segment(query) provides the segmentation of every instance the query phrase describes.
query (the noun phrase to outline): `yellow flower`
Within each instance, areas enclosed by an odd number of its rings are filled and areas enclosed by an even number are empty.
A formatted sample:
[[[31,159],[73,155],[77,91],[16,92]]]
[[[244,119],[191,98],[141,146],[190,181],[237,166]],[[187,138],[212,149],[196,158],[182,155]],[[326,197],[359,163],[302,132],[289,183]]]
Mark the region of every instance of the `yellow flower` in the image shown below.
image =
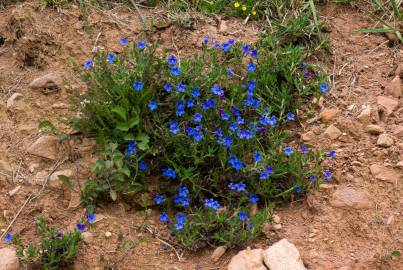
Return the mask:
[[[252,11],[252,15],[256,15],[258,13],[256,11]]]
[[[240,7],[240,3],[239,2],[235,2],[234,5],[235,9],[236,8]]]
[[[243,5],[242,8],[243,11],[246,11],[247,7]]]

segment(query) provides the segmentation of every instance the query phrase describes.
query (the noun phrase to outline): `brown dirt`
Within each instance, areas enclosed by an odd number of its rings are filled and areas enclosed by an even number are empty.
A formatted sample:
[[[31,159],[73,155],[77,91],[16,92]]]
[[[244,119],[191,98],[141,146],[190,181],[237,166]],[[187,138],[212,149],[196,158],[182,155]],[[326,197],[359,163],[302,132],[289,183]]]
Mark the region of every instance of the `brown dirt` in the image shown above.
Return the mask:
[[[401,47],[391,46],[383,36],[351,33],[356,29],[372,26],[366,16],[348,6],[328,4],[320,10],[320,16],[327,24],[330,30],[331,50],[327,55],[318,56],[326,65],[334,84],[332,91],[324,100],[324,108],[338,108],[339,115],[329,123],[303,123],[300,133],[313,131],[317,138],[310,145],[328,150],[337,149],[337,156],[334,162],[329,164],[335,176],[333,187],[350,187],[368,192],[373,206],[369,209],[337,208],[330,205],[333,189],[322,189],[308,196],[308,200],[293,203],[277,211],[282,220],[283,229],[267,238],[259,239],[248,245],[264,248],[280,238],[286,237],[298,247],[308,269],[328,270],[337,269],[403,269],[403,258],[396,258],[390,261],[376,261],[373,256],[403,249],[403,240],[401,171],[397,169],[398,181],[393,183],[376,180],[369,171],[370,164],[384,164],[393,166],[403,159],[403,141],[396,136],[392,148],[381,148],[376,145],[377,137],[366,132],[364,125],[356,120],[364,104],[377,109],[376,96],[385,94],[385,87],[402,62],[403,54]],[[144,35],[137,15],[120,6],[110,11],[103,11],[93,8],[88,9],[85,18],[80,13],[79,7],[71,5],[58,10],[44,9],[35,0],[11,6],[0,12],[0,159],[7,159],[14,169],[12,174],[0,174],[0,199],[3,215],[0,219],[0,228],[5,229],[29,195],[39,187],[29,184],[38,172],[50,173],[55,162],[27,154],[27,148],[42,134],[38,129],[39,120],[50,120],[60,131],[68,131],[67,120],[73,113],[59,103],[68,104],[69,97],[73,92],[86,90],[73,68],[72,60],[80,64],[87,59],[95,46],[101,46],[119,52],[118,40],[122,34],[133,40],[139,40],[149,36],[158,39],[163,47],[173,48],[181,56],[192,54],[200,45],[200,39],[207,35],[219,41],[230,38],[251,42],[257,39],[258,28],[251,24],[242,27],[241,20],[226,20],[226,33],[220,32],[216,21],[205,18],[197,22],[193,29],[185,30],[173,25],[165,25]],[[173,251],[164,252],[160,242],[147,232],[137,229],[144,219],[144,213],[124,203],[116,203],[99,208],[96,215],[106,217],[91,227],[94,237],[92,244],[82,244],[74,269],[138,269],[224,269],[237,250],[228,251],[217,264],[211,261],[212,247],[196,253],[185,253],[185,260],[179,263]],[[35,217],[44,216],[54,225],[68,229],[85,216],[84,210],[74,205],[78,191],[47,188],[39,198],[26,206],[12,227],[11,233],[21,233],[24,239],[36,240]],[[76,140],[62,147],[70,158],[57,169],[72,169],[75,173],[74,179],[81,185],[88,175],[90,165],[94,161],[96,151],[89,140]],[[28,85],[33,79],[50,72],[62,72],[66,83],[60,91],[45,93],[30,89]],[[371,121],[383,126],[390,135],[403,123],[403,111],[401,105],[389,116],[374,117]],[[326,139],[322,133],[332,123],[344,133],[338,141]],[[21,107],[6,108],[6,102],[15,92],[24,95]],[[143,14],[148,17],[162,18],[163,10],[146,9]],[[133,248],[126,250],[118,236],[122,232],[124,240],[133,241]],[[146,221],[152,227],[157,227],[157,213],[153,213],[151,220]],[[12,198],[7,193],[20,184],[21,188]],[[112,232],[111,239],[104,236],[106,231]]]

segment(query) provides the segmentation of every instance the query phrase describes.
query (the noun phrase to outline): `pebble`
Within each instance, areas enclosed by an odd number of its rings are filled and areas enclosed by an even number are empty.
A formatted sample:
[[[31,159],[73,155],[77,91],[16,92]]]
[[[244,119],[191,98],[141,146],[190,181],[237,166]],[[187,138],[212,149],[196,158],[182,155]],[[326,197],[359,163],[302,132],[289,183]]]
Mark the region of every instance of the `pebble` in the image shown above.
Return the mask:
[[[272,230],[277,231],[282,229],[282,225],[280,224],[273,224],[272,229]]]
[[[24,105],[22,101],[23,95],[19,93],[15,93],[7,100],[6,107],[9,109],[13,108],[18,109],[23,109],[24,107]]]
[[[281,220],[280,216],[279,216],[275,214],[272,216],[272,219],[275,224],[276,223],[280,223],[281,221]]]
[[[338,112],[338,110],[336,109],[324,109],[320,114],[320,118],[322,122],[328,122],[332,120],[337,116]]]
[[[92,233],[87,231],[88,232],[84,232],[82,233],[83,239],[83,241],[88,244],[92,243],[94,239],[93,235]]]
[[[398,179],[398,174],[392,169],[387,168],[387,167],[375,164],[373,164],[370,166],[370,170],[371,174],[375,177],[375,179],[383,181],[392,183],[396,183]]]
[[[110,238],[112,235],[112,233],[110,232],[105,232],[105,236],[106,238]]]
[[[16,254],[16,250],[13,248],[6,247],[0,249],[0,270],[16,270],[20,269],[19,262],[18,258]]]
[[[386,225],[391,225],[393,223],[394,219],[394,215],[390,215],[392,216],[389,216],[386,222]]]
[[[396,127],[393,133],[395,136],[399,137],[403,137],[403,125],[399,125],[401,126]]]
[[[393,113],[393,112],[398,106],[398,101],[395,99],[390,97],[384,96],[379,96],[378,95],[377,100],[378,105],[382,106],[385,110],[386,115],[388,116]]]
[[[228,266],[228,270],[267,270],[263,262],[263,249],[250,249],[249,246],[246,250],[242,250],[236,255],[232,258]]]
[[[8,192],[9,196],[12,197],[13,196],[20,190],[21,186],[20,185],[16,187]]]
[[[347,208],[360,209],[368,209],[372,207],[372,203],[369,198],[370,198],[369,194],[365,191],[355,189],[351,188],[340,188],[335,191],[332,196],[330,203],[333,207]]]
[[[342,133],[338,128],[333,125],[331,125],[325,130],[324,135],[329,138],[334,140],[338,138],[342,135]]]
[[[393,138],[389,135],[384,133],[384,134],[379,135],[377,142],[377,145],[386,148],[391,146],[395,143],[394,142]]]
[[[58,155],[57,146],[57,138],[53,136],[49,136],[47,135],[41,137],[30,146],[27,150],[29,154],[49,159],[54,160],[56,159]]]
[[[295,245],[291,243],[286,239],[282,239],[271,246],[263,252],[263,259],[266,266],[271,270],[306,270],[306,269],[303,263],[299,252]]]
[[[28,86],[32,89],[41,89],[52,88],[56,89],[56,88],[60,89],[62,85],[63,81],[63,79],[60,73],[53,72],[45,75],[41,77],[39,77],[33,80]]]
[[[370,122],[371,118],[371,108],[370,106],[366,106],[363,110],[358,116],[357,118],[359,122],[363,123],[364,124],[368,124]]]
[[[385,90],[385,92],[389,95],[394,96],[392,97],[398,98],[402,96],[403,94],[403,90],[401,80],[399,75],[397,75],[386,85]]]
[[[307,132],[302,134],[301,137],[304,142],[312,141],[316,136],[313,132],[314,131],[309,131]]]
[[[210,258],[215,262],[216,262],[223,256],[227,249],[226,246],[220,246],[216,248],[212,254]]]
[[[385,130],[383,127],[382,127],[378,125],[368,125],[366,129],[367,129],[367,132],[374,135],[378,135],[386,131]]]

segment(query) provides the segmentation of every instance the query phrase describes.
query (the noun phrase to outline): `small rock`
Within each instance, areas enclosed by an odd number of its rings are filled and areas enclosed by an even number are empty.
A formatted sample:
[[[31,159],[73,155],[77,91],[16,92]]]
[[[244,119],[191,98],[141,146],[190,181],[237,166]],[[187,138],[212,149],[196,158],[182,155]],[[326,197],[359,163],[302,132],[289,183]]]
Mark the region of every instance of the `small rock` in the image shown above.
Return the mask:
[[[384,96],[378,96],[377,99],[377,103],[384,108],[387,116],[388,116],[393,113],[393,112],[398,106],[398,101],[393,98]]]
[[[263,252],[263,257],[265,265],[271,270],[306,270],[298,250],[295,245],[291,243],[286,239],[282,239],[271,246]]]
[[[369,196],[366,192],[358,190],[351,188],[342,188],[335,191],[330,201],[330,204],[335,207],[347,208],[362,209],[367,209],[371,208],[372,204],[370,200],[369,201]]]
[[[370,106],[366,106],[366,108],[359,114],[357,118],[359,122],[363,123],[364,124],[368,124],[370,122],[371,118],[371,110]]]
[[[386,225],[391,225],[393,223],[394,219],[394,215],[390,215],[392,216],[389,216],[386,222]]]
[[[329,138],[334,140],[338,138],[342,135],[342,133],[338,128],[333,125],[331,125],[325,130],[324,135]]]
[[[403,169],[403,160],[401,161],[400,161],[396,164],[396,168],[397,167],[401,169]]]
[[[306,142],[311,141],[317,136],[312,132],[314,131],[309,131],[301,135],[302,140]]]
[[[327,191],[334,189],[334,185],[323,183],[324,184],[320,184],[319,187],[319,191],[324,191],[322,192]]]
[[[227,248],[224,246],[220,246],[216,248],[212,254],[210,258],[215,262],[216,262],[223,256],[226,251]]]
[[[226,33],[228,30],[228,25],[227,21],[223,20],[221,20],[219,26],[219,32],[224,33]]]
[[[90,232],[84,232],[82,233],[83,241],[88,244],[92,243],[94,238],[92,233]]]
[[[320,114],[321,121],[326,123],[332,120],[337,116],[338,112],[338,110],[336,109],[324,109]]]
[[[396,183],[398,179],[398,175],[394,170],[380,165],[374,164],[370,166],[371,175],[372,174],[375,178],[375,179],[392,183]]]
[[[263,250],[261,249],[256,249],[250,250],[252,249],[248,248],[245,250],[241,251],[236,255],[232,258],[228,266],[228,270],[266,270],[268,269],[264,266],[263,259]]]
[[[105,232],[105,236],[106,238],[110,238],[112,235],[112,233],[110,232]]]
[[[48,183],[50,187],[57,188],[62,188],[64,185],[64,183],[60,180],[58,176],[61,175],[62,175],[66,176],[70,178],[74,176],[74,174],[73,170],[69,169],[64,169],[66,170],[62,170],[55,172],[51,175]]]
[[[16,250],[13,248],[7,248],[9,247],[0,249],[0,270],[16,270],[20,269],[19,265],[19,261],[17,256],[16,254]]]
[[[272,218],[273,222],[276,223],[280,223],[281,221],[281,220],[280,216],[276,215],[273,215]]]
[[[22,102],[23,95],[19,93],[15,93],[7,100],[6,107],[9,109],[14,108],[18,109],[22,109],[24,106],[24,104]]]
[[[398,126],[394,131],[393,134],[398,137],[403,137],[403,125],[400,125],[402,126]]]
[[[390,135],[386,134],[380,134],[377,141],[377,145],[383,147],[387,147],[385,148],[392,146],[394,144],[394,140],[393,139]]]
[[[60,73],[50,73],[35,79],[30,83],[29,87],[32,89],[50,89],[48,88],[55,89],[60,89],[62,85],[63,81],[63,79]]]
[[[14,195],[20,190],[21,186],[18,186],[16,187],[10,191],[8,193],[11,198],[13,195]]]
[[[376,135],[378,135],[384,132],[386,130],[382,127],[377,125],[368,125],[367,128],[368,133]]]
[[[56,109],[68,109],[69,107],[69,105],[65,103],[59,102],[61,103],[56,103],[51,106],[51,108]]]
[[[56,159],[58,155],[57,146],[57,141],[56,137],[52,136],[42,136],[28,148],[27,152],[32,155],[33,155],[49,159],[54,160]]]
[[[282,229],[282,225],[280,224],[273,224],[272,229],[272,230],[277,231]]]
[[[386,85],[385,90],[387,94],[391,95],[396,98],[398,98],[402,96],[403,92],[403,90],[400,77],[399,75],[396,75],[393,80]]]
[[[395,33],[389,32],[385,32],[387,33],[384,33],[388,40],[394,43],[400,42],[399,41],[399,39]]]

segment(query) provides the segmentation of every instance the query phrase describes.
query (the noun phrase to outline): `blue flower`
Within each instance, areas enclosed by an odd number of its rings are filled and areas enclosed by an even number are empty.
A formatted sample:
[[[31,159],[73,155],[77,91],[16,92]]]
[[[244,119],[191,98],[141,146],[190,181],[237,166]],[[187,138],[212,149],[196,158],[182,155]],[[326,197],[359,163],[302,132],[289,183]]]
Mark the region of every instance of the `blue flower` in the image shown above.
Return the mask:
[[[252,132],[249,130],[239,130],[237,134],[237,135],[240,139],[244,139],[248,140],[253,139],[253,132]]]
[[[202,43],[207,44],[209,41],[210,40],[209,37],[205,36],[207,37],[205,37],[202,39]]]
[[[110,64],[111,63],[115,62],[116,58],[116,55],[113,53],[109,53],[107,56],[107,60]]]
[[[238,116],[236,120],[238,125],[241,125],[245,123],[244,117],[243,119],[241,116]]]
[[[225,121],[228,121],[230,119],[230,115],[229,114],[224,112],[224,113],[221,114],[221,119]]]
[[[167,62],[170,67],[173,67],[177,65],[177,58],[173,55],[172,55],[168,58]]]
[[[256,65],[252,62],[251,62],[248,64],[247,71],[248,74],[254,72],[256,69]]]
[[[306,146],[302,146],[301,148],[301,152],[304,154],[306,154],[310,151],[309,150]]]
[[[143,83],[141,81],[137,81],[133,84],[133,88],[138,92],[142,90],[143,88]]]
[[[300,67],[302,68],[306,68],[308,65],[308,63],[307,65],[305,61],[301,61],[300,63]]]
[[[95,223],[96,221],[96,216],[92,213],[88,213],[87,216],[87,221],[91,224]]]
[[[195,113],[193,117],[194,121],[195,122],[201,122],[202,120],[202,115],[200,113],[196,113],[196,115]]]
[[[126,37],[122,36],[124,37],[121,37],[120,42],[121,45],[123,46],[127,46],[128,45],[128,41]]]
[[[332,174],[330,170],[326,170],[324,173],[325,178],[327,181],[331,181],[332,179]]]
[[[293,153],[293,151],[291,147],[288,146],[284,148],[283,152],[288,156],[292,155]]]
[[[87,60],[86,62],[85,60],[84,67],[86,69],[90,69],[94,65],[92,60]]]
[[[178,213],[176,218],[176,222],[175,227],[177,231],[178,229],[178,231],[183,229],[186,222],[186,215],[182,213]]]
[[[11,234],[12,233],[7,232],[4,239],[7,244],[10,244],[11,243],[13,238]]]
[[[295,115],[293,113],[289,112],[289,114],[288,112],[286,116],[289,121],[294,121],[295,119]]]
[[[251,56],[255,58],[258,58],[258,52],[255,48],[255,50],[252,50]]]
[[[81,232],[85,232],[87,228],[86,229],[86,225],[82,223],[78,223],[77,225],[76,223],[76,228]]]
[[[229,136],[225,138],[224,141],[224,145],[228,148],[231,146],[232,142],[233,141],[231,136]]]
[[[242,222],[246,222],[248,218],[248,216],[246,212],[241,212],[239,213],[239,217],[241,221]]]
[[[146,42],[142,41],[139,42],[138,41],[136,45],[138,49],[143,50],[147,47],[147,46]]]
[[[148,169],[148,165],[147,162],[146,162],[142,160],[140,161],[139,161],[138,165],[138,169],[141,171],[146,171]]]
[[[194,98],[196,98],[200,96],[200,89],[198,88],[193,88],[191,92],[191,96]]]
[[[249,53],[251,49],[249,45],[248,44],[244,44],[242,48],[243,50],[244,55],[250,54]]]
[[[164,198],[162,195],[158,194],[154,197],[154,201],[157,205],[161,205],[165,199]]]
[[[208,109],[213,107],[217,104],[216,103],[213,99],[210,99],[204,102],[202,102],[202,109],[204,110],[208,110]]]
[[[131,155],[135,154],[137,152],[136,145],[137,147],[135,140],[134,142],[133,140],[129,142],[126,149],[126,154]]]
[[[232,113],[236,116],[240,116],[241,112],[242,111],[234,106],[232,106]]]
[[[174,76],[179,76],[181,73],[181,69],[180,71],[179,67],[173,67],[171,70],[171,74]]]
[[[200,142],[203,138],[203,134],[200,126],[195,127],[197,128],[187,127],[185,131],[187,135],[193,138],[196,142]]]
[[[232,45],[235,43],[235,40],[233,39],[229,39],[228,42],[231,46]]]
[[[313,175],[312,174],[309,178],[310,181],[314,183],[315,182],[317,181],[317,176]]]
[[[228,161],[233,168],[237,171],[239,171],[243,169],[244,168],[244,164],[234,155],[232,155],[230,156]]]
[[[271,166],[267,166],[264,171],[260,173],[260,177],[259,178],[260,180],[264,180],[268,179],[273,172],[273,170]]]
[[[335,150],[331,150],[329,153],[329,155],[330,159],[331,159],[335,158],[336,154]]]
[[[262,156],[260,152],[257,151],[257,153],[256,151],[253,157],[254,162],[258,163],[262,160]]]
[[[176,179],[176,174],[174,169],[172,168],[163,168],[162,171],[162,175],[165,177],[173,179]]]
[[[217,96],[222,96],[224,95],[224,91],[216,84],[211,88],[211,92],[214,94],[219,95]]]
[[[218,137],[222,137],[224,135],[222,129],[221,128],[217,128],[217,131],[216,129],[215,133]]]
[[[160,218],[159,218],[161,222],[166,223],[169,221],[168,214],[169,213],[164,212],[160,214]]]
[[[253,95],[253,90],[256,88],[257,84],[256,80],[252,80],[248,82],[247,91],[248,95],[254,96]]]
[[[320,86],[320,91],[323,93],[327,93],[329,89],[329,85],[326,83],[321,83]]]
[[[184,101],[182,100],[181,100],[177,103],[176,107],[177,109],[176,114],[177,116],[181,116],[185,113],[184,109],[185,111],[185,106],[186,106]]]
[[[232,182],[228,184],[228,188],[231,190],[235,190],[240,193],[245,192],[246,192],[246,184],[242,182],[234,183],[233,184]]]
[[[214,41],[213,43],[213,47],[217,49],[217,48],[221,47],[220,46],[218,41]]]
[[[295,186],[294,190],[295,190],[296,193],[301,193],[302,192],[302,188],[299,186]]]
[[[171,121],[170,122],[170,132],[174,134],[177,134],[179,131],[180,133],[179,124],[177,121],[173,120]]]
[[[167,90],[165,91],[170,92],[172,89],[172,85],[170,83],[166,83],[164,86],[164,90]]]
[[[190,108],[194,106],[195,102],[193,99],[189,99],[187,102],[187,108]]]
[[[221,46],[221,48],[225,54],[227,52],[231,49],[231,44],[227,42],[223,43]]]
[[[256,204],[260,199],[258,195],[254,194],[250,194],[248,197],[249,201],[254,204]]]
[[[186,86],[184,83],[180,82],[176,87],[177,91],[181,93],[185,92]]]
[[[156,101],[150,101],[148,105],[149,109],[153,111],[154,110],[156,110],[158,106]]]
[[[269,125],[270,126],[275,126],[277,122],[277,120],[275,116],[271,116],[271,117],[264,116],[259,119],[260,124],[261,124],[265,126]]]
[[[227,71],[227,75],[231,77],[234,76],[234,71],[230,68],[229,67],[225,70]]]
[[[211,198],[209,198],[204,200],[204,205],[209,208],[213,209],[215,213],[220,207],[220,203],[217,201]]]

